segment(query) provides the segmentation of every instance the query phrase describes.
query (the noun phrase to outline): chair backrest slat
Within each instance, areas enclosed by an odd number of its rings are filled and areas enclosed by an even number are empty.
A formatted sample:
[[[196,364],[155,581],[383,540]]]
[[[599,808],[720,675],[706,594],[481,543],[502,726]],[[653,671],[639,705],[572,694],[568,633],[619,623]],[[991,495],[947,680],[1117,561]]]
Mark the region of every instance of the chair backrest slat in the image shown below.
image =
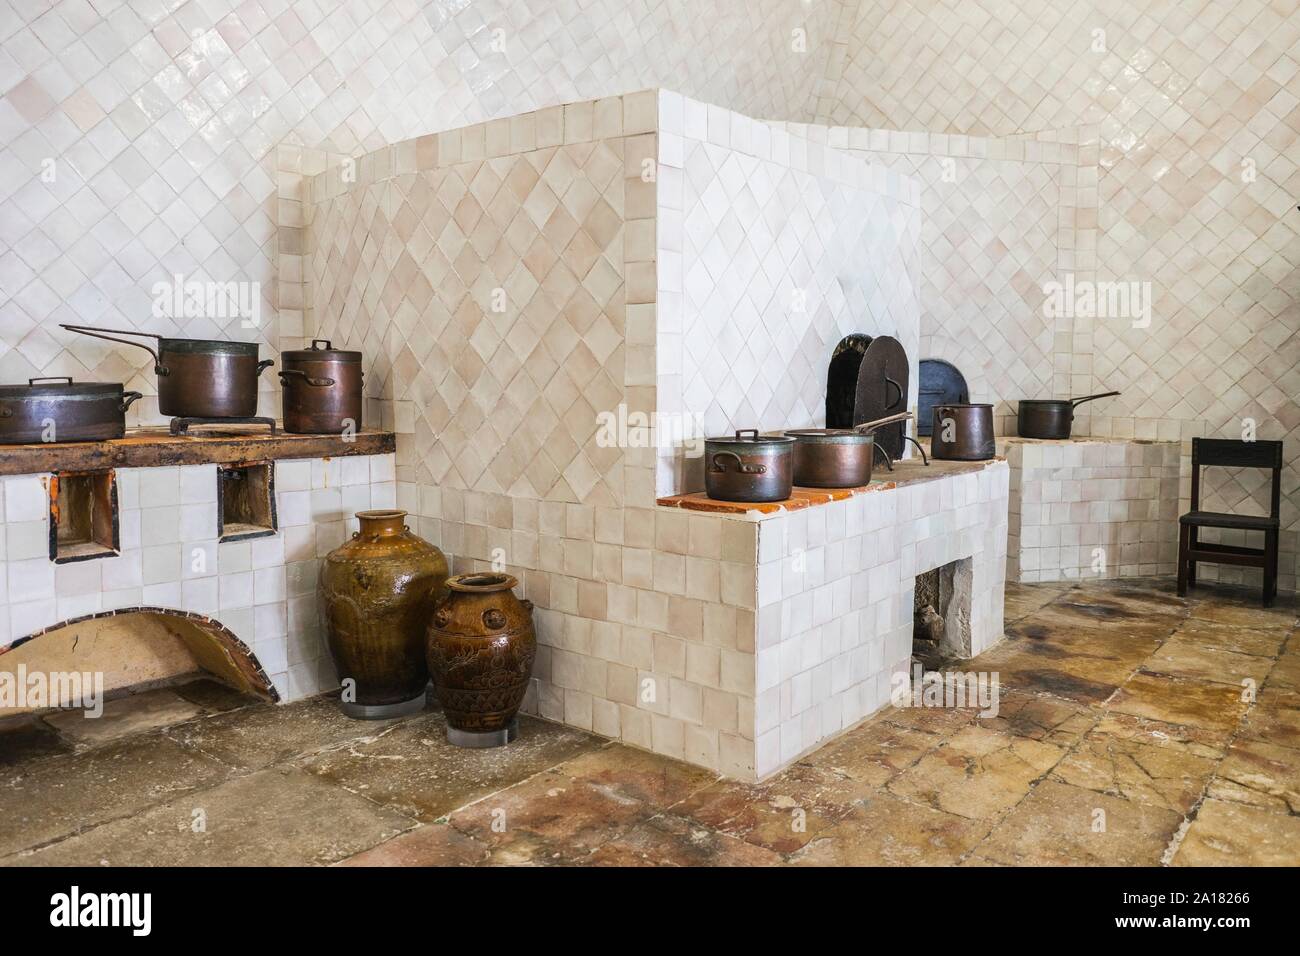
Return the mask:
[[[1192,471],[1191,505],[1193,510],[1200,510],[1200,468],[1209,466],[1222,467],[1260,468],[1272,470],[1271,515],[1276,518],[1279,513],[1281,473],[1283,462],[1283,441],[1259,440],[1249,442],[1231,439],[1192,438]]]
[[[1258,440],[1249,442],[1229,439],[1193,438],[1193,456],[1203,466],[1248,467],[1272,469],[1282,467],[1282,442]]]

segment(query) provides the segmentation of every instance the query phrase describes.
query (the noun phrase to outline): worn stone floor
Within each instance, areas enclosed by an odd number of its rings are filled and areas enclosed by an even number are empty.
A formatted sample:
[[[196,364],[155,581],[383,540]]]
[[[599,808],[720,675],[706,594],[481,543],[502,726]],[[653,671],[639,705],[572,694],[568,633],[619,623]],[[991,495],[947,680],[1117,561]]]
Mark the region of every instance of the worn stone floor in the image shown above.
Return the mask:
[[[105,718],[92,722],[70,713],[0,722],[0,865],[272,864],[417,865],[443,864],[658,865],[1107,865],[1300,864],[1300,651],[1294,598],[1263,611],[1251,592],[1203,588],[1184,601],[1165,580],[1118,584],[1012,586],[1007,595],[1007,640],[966,666],[1002,675],[1001,713],[989,720],[972,709],[887,709],[773,779],[750,786],[555,724],[525,719],[519,741],[500,751],[463,751],[448,746],[438,712],[381,723],[349,721],[325,698],[278,707],[252,703],[208,681],[140,694],[109,703]]]

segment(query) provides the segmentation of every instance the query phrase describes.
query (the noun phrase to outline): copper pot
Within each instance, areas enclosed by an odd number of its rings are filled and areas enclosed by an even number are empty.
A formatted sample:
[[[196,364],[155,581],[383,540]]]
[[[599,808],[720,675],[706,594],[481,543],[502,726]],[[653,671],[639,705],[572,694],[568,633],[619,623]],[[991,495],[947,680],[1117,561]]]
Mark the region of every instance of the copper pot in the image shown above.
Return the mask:
[[[967,403],[948,403],[934,406],[934,416],[931,437],[931,454],[935,459],[974,461],[991,459],[997,454],[991,404]]]
[[[481,573],[452,576],[447,582],[448,592],[435,609],[427,638],[428,670],[448,724],[448,740],[455,745],[469,747],[499,746],[514,738],[516,714],[528,690],[536,651],[530,601],[517,599],[512,591],[518,579],[504,573]]]
[[[867,485],[871,480],[876,454],[882,455],[887,466],[892,470],[892,461],[886,451],[875,442],[875,428],[912,418],[910,413],[904,412],[848,429],[803,429],[789,430],[784,433],[796,440],[793,449],[793,470],[794,484],[801,487],[832,488],[859,487]]]
[[[89,336],[144,349],[153,357],[157,378],[159,411],[162,415],[192,418],[248,418],[257,414],[258,379],[262,371],[274,363],[271,359],[258,361],[258,343],[164,337],[151,333],[66,324],[60,324],[63,328]],[[157,339],[157,350],[142,343],[116,337],[121,335],[136,336]]]
[[[706,438],[705,443],[705,483],[708,497],[718,500],[744,502],[766,502],[786,500],[790,497],[793,481],[792,456],[793,438],[782,436],[760,436],[756,429],[736,430],[734,437]]]
[[[282,387],[284,428],[289,433],[338,434],[350,429],[354,433],[362,428],[363,397],[362,384],[362,353],[358,351],[335,350],[328,339],[313,339],[309,349],[284,351],[281,355],[281,368],[279,375]]]
[[[374,720],[422,710],[428,678],[424,649],[425,628],[438,600],[445,593],[448,565],[442,551],[410,532],[403,522],[407,512],[399,510],[359,511],[360,531],[326,557],[320,572],[319,593],[325,612],[326,640],[345,691],[340,705],[349,716]]]
[[[139,392],[123,390],[122,384],[75,382],[67,376],[29,378],[27,385],[0,385],[0,444],[89,441],[122,438],[125,433],[125,413],[132,403],[143,396]]]
[[[1119,395],[1118,390],[1075,399],[1055,400],[1021,400],[1018,407],[1017,422],[1018,436],[1027,438],[1065,440],[1070,438],[1075,409],[1082,403]]]

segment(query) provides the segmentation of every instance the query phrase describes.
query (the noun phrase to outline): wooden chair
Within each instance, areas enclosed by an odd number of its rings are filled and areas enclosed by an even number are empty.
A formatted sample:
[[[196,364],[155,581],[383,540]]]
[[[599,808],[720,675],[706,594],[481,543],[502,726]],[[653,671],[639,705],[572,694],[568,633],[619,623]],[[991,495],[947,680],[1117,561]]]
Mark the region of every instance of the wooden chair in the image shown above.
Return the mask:
[[[1271,606],[1276,595],[1280,521],[1279,514],[1283,442],[1194,438],[1192,452],[1191,511],[1180,517],[1177,594],[1185,595],[1187,588],[1196,584],[1196,564],[1200,562],[1258,567],[1263,570],[1263,607]],[[1269,516],[1243,515],[1200,510],[1200,470],[1208,466],[1262,468],[1272,470],[1271,507]],[[1265,545],[1262,549],[1199,542],[1200,528],[1211,528],[1263,532]]]

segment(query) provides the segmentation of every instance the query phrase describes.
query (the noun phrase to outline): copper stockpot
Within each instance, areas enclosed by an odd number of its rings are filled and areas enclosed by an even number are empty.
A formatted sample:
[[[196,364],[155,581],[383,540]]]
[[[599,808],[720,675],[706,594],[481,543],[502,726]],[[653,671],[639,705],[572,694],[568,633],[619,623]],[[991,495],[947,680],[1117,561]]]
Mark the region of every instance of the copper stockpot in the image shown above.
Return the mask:
[[[340,706],[348,716],[373,720],[423,710],[428,677],[425,655],[425,630],[437,602],[445,592],[449,566],[442,551],[410,532],[404,521],[407,512],[399,510],[358,511],[360,530],[326,557],[320,570],[319,593],[325,612],[326,641],[341,681],[353,680],[354,700],[347,699],[348,684]]]
[[[846,429],[803,429],[787,430],[784,434],[795,439],[793,450],[793,484],[800,487],[839,488],[865,486],[870,482],[876,453],[883,456],[887,466],[892,470],[892,461],[888,453],[875,442],[875,428],[912,418],[910,413],[904,412]]]
[[[971,403],[947,403],[933,406],[934,415],[931,436],[931,456],[940,460],[978,461],[992,459],[997,453],[991,404]]]
[[[334,350],[329,340],[315,338],[308,349],[284,351],[281,355],[281,368],[279,375],[282,387],[284,428],[289,433],[338,434],[350,429],[354,432],[361,430],[363,409],[362,373],[362,353],[358,351]]]
[[[191,418],[248,418],[257,414],[258,378],[263,370],[273,364],[273,360],[258,360],[258,343],[164,337],[153,333],[66,324],[60,324],[63,328],[89,336],[144,349],[153,357],[157,378],[159,411],[162,415]],[[157,351],[142,343],[115,337],[120,335],[137,336],[157,339]]]
[[[793,483],[792,452],[795,439],[783,436],[760,436],[756,429],[736,430],[734,437],[705,438],[705,484],[708,497],[718,500],[742,502],[767,502],[784,500],[790,497]]]
[[[427,635],[427,663],[435,691],[447,722],[449,743],[465,747],[500,746],[514,737],[516,715],[528,689],[536,652],[531,601],[518,599],[512,592],[518,580],[509,574],[487,572],[452,576],[447,582],[447,592],[434,611]]]

